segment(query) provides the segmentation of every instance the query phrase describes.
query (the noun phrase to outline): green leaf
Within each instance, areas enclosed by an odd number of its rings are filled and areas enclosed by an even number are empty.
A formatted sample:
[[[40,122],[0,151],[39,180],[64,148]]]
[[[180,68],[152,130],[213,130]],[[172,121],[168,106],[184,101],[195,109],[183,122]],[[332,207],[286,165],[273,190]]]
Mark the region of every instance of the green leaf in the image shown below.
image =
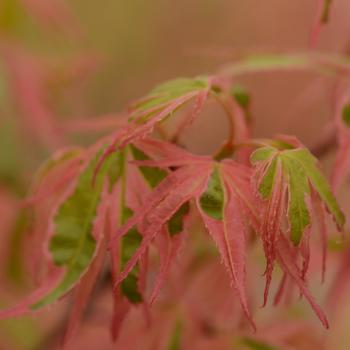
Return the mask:
[[[305,229],[310,223],[310,216],[308,208],[305,201],[305,196],[310,194],[308,179],[304,169],[295,161],[287,157],[287,158],[282,156],[284,171],[288,174],[289,192],[289,201],[288,214],[290,225],[290,232],[292,241],[295,245],[299,244],[303,233]]]
[[[169,81],[157,86],[142,100],[134,106],[136,112],[131,115],[130,120],[136,119],[140,112],[141,113],[147,112],[147,110],[155,108],[159,105],[159,109],[157,109],[143,116],[139,121],[140,123],[144,123],[156,113],[162,109],[164,105],[170,104],[174,100],[191,92],[198,91],[205,89],[209,87],[209,81],[207,77],[198,77],[196,78],[180,78]]]
[[[187,202],[183,204],[171,218],[168,222],[168,228],[170,236],[173,236],[183,231],[183,222],[184,216],[185,216],[189,213],[190,207],[189,203]]]
[[[285,156],[289,157],[297,162],[299,166],[303,167],[306,174],[313,187],[319,195],[329,211],[333,216],[339,228],[343,227],[345,222],[345,218],[335,198],[332,193],[331,189],[326,178],[322,174],[319,169],[317,165],[317,160],[305,147],[300,149],[292,150],[284,152]]]
[[[122,237],[121,242],[121,269],[123,270],[128,261],[131,259],[137,249],[140,245],[142,241],[142,236],[135,227],[128,231],[126,235]],[[121,292],[130,302],[135,304],[143,301],[142,295],[139,291],[138,285],[139,275],[139,266],[135,264],[135,266],[125,279],[121,282]],[[121,224],[123,224],[133,215],[133,211],[129,208],[125,207],[123,211],[122,216]]]
[[[263,147],[259,148],[253,152],[250,159],[253,165],[254,165],[258,162],[267,160],[276,154],[276,149],[272,147]]]
[[[96,176],[95,183],[93,183],[94,173],[100,156],[102,152],[101,150],[91,161],[83,172],[79,176],[76,187],[72,195],[61,204],[54,218],[54,225],[55,229],[54,234],[50,241],[49,250],[55,264],[66,268],[65,274],[62,280],[57,287],[40,301],[32,306],[34,310],[47,305],[53,302],[65,294],[77,283],[92,261],[95,251],[96,243],[92,235],[93,224],[100,199],[103,186],[109,167],[116,159],[115,154],[111,155],[105,162]]]
[[[266,162],[266,170],[259,185],[259,191],[263,199],[270,199],[273,189],[276,170],[278,162],[282,161],[284,181],[288,182],[289,203],[288,212],[288,217],[290,228],[291,239],[295,245],[299,244],[302,236],[307,226],[311,224],[311,219],[308,207],[306,201],[306,197],[310,197],[310,184],[318,194],[327,207],[329,211],[333,216],[339,228],[343,227],[345,219],[327,181],[320,171],[317,166],[317,159],[313,157],[307,149],[303,148],[281,150],[271,147],[262,147],[254,152],[251,157],[252,164],[254,164],[260,161]]]
[[[345,126],[350,127],[350,104],[348,104],[343,107],[342,116],[343,122],[347,125]]]
[[[288,157],[289,151],[279,152],[276,149],[272,151],[271,148],[262,148],[259,153],[252,156],[256,159],[268,161],[267,168],[263,177],[259,185],[259,192],[263,199],[267,199],[271,197],[274,187],[277,168],[282,163],[282,170],[286,180],[288,181],[289,197],[288,217],[290,225],[290,230],[291,238],[294,244],[298,245],[305,229],[310,223],[310,215],[305,200],[305,196],[309,194],[309,186],[307,174],[303,168],[293,159]]]
[[[215,219],[219,220],[223,220],[224,196],[224,192],[220,177],[219,171],[217,167],[215,167],[208,182],[208,186],[206,190],[200,198],[200,204],[203,211],[209,216]]]
[[[167,175],[166,171],[162,169],[154,167],[140,166],[139,169],[145,179],[149,185],[153,188],[157,186]],[[137,148],[133,145],[131,145],[131,148],[133,156],[135,160],[149,160],[150,158],[143,152],[139,149]]]
[[[265,174],[260,183],[259,187],[259,191],[263,199],[266,199],[270,197],[272,193],[276,175],[277,165],[279,161],[277,157],[274,157],[269,164]]]

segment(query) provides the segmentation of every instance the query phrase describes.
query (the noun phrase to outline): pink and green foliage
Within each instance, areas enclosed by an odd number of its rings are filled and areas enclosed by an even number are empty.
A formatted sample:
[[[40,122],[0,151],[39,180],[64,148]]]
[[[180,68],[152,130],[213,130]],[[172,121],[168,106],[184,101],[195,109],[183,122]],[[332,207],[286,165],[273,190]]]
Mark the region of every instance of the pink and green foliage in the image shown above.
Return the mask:
[[[327,210],[333,217],[339,230],[343,227],[345,219],[336,201],[326,180],[320,172],[316,164],[317,160],[312,156],[310,152],[297,141],[288,143],[282,139],[277,141],[275,146],[266,145],[253,152],[251,159],[255,167],[255,186],[261,197],[263,202],[261,231],[267,263],[266,273],[267,281],[265,292],[265,305],[271,278],[274,261],[276,257],[276,243],[282,230],[284,218],[287,218],[287,228],[288,238],[296,247],[303,259],[302,278],[304,278],[308,268],[310,253],[309,249],[310,231],[312,224],[310,209],[311,203],[318,207],[319,221],[323,226],[323,217],[322,210]],[[328,241],[321,236],[323,245]],[[323,273],[325,268],[325,258],[324,256]],[[323,201],[321,205],[318,200]]]
[[[95,316],[94,321],[109,325],[110,340],[92,346],[113,349],[116,343],[121,349],[265,349],[269,350],[323,348],[314,325],[308,319],[300,323],[292,319],[282,326],[277,321],[280,310],[290,310],[294,290],[305,299],[325,329],[330,327],[326,313],[313,293],[313,274],[319,272],[325,282],[333,226],[340,232],[344,232],[345,216],[334,194],[346,177],[350,163],[350,100],[344,77],[348,77],[350,62],[347,56],[314,52],[290,54],[254,54],[244,55],[213,74],[171,80],[155,87],[146,95],[128,105],[116,118],[109,113],[97,120],[59,121],[51,106],[52,102],[48,87],[58,68],[28,53],[20,43],[0,37],[0,50],[10,94],[23,117],[19,124],[30,137],[54,152],[35,174],[26,198],[20,203],[1,188],[0,199],[6,246],[10,246],[10,227],[17,216],[25,221],[20,233],[23,274],[34,282],[35,287],[14,306],[0,310],[0,320],[37,313],[69,299],[69,315],[64,325],[63,347],[86,348],[87,340],[80,337],[79,328],[84,331],[87,317],[96,300],[102,303],[109,297],[107,314]],[[334,126],[338,147],[330,184],[322,170],[315,150],[310,150],[294,136],[280,135],[266,139],[253,138],[250,92],[240,84],[239,77],[277,71],[310,71],[337,84],[332,102],[335,110]],[[215,105],[218,111],[211,116],[215,124],[222,115],[227,119],[227,137],[213,154],[200,155],[192,152],[181,137],[209,110],[208,105]],[[22,6],[46,28],[63,30],[69,38],[79,38],[82,32],[63,1],[55,0],[50,6],[43,0],[23,0]],[[342,255],[327,304],[335,307],[349,285],[349,248]],[[112,132],[92,141],[89,146],[67,147],[69,135],[76,132]],[[321,26],[327,22],[331,8],[331,0],[319,1],[319,11],[310,44],[315,45]],[[63,79],[77,80],[97,62],[85,56],[76,65],[84,72],[65,71]],[[2,265],[12,264],[13,248],[1,250]],[[274,308],[268,306],[270,289],[275,289]],[[267,317],[260,317],[259,304],[270,311]],[[261,274],[266,287],[258,284]]]
[[[246,283],[246,257],[248,244],[256,235],[261,241],[266,260],[266,286],[262,305],[266,305],[274,264],[278,263],[284,274],[277,299],[281,297],[286,280],[293,281],[308,301],[325,327],[329,327],[327,318],[308,290],[306,279],[310,256],[310,234],[313,224],[312,205],[323,223],[325,210],[330,213],[340,230],[344,224],[344,217],[325,178],[319,169],[315,158],[296,138],[283,136],[272,140],[250,140],[248,131],[237,137],[234,126],[241,125],[238,130],[250,130],[247,118],[237,119],[237,110],[244,115],[247,106],[238,90],[229,88],[229,79],[210,77],[200,77],[193,79],[178,79],[159,86],[129,108],[129,122],[114,135],[101,140],[88,149],[68,149],[57,154],[43,166],[37,176],[31,198],[28,202],[34,212],[33,238],[34,272],[45,266],[39,289],[17,307],[0,313],[1,318],[32,312],[55,302],[74,289],[74,302],[65,340],[70,340],[79,323],[98,275],[103,272],[107,254],[113,283],[114,315],[112,319],[112,336],[116,339],[124,318],[133,307],[142,303],[146,316],[164,284],[181,247],[185,244],[183,237],[188,228],[187,219],[196,211],[217,248],[244,313],[254,329],[256,328],[250,309]],[[163,120],[179,112],[186,104],[191,103],[190,112],[182,122],[181,130],[198,116],[208,98],[213,98],[225,110],[231,129],[228,140],[214,156],[195,155],[175,144],[168,141],[151,138],[153,130],[160,127]],[[148,274],[150,253],[154,247],[159,253],[159,270],[150,290]],[[248,163],[239,157],[233,159],[235,152],[242,153],[242,147],[247,147],[247,152],[255,148]],[[322,245],[326,246],[326,233],[323,227],[321,237]],[[325,256],[322,269],[324,274]]]

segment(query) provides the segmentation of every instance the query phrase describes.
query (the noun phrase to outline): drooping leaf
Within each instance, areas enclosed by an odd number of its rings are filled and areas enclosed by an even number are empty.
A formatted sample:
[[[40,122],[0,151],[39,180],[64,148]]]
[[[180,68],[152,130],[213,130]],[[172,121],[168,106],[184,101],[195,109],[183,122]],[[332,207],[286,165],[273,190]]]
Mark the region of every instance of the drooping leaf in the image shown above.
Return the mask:
[[[198,191],[202,189],[203,184],[207,179],[208,171],[212,168],[206,165],[195,167],[190,166],[179,169],[169,174],[153,191],[145,201],[148,205],[140,206],[134,213],[133,217],[128,220],[117,232],[111,243],[113,245],[115,240],[126,235],[129,230],[135,226],[147,222],[148,224],[142,231],[143,238],[141,243],[136,252],[126,265],[124,270],[120,275],[116,282],[116,286],[125,278],[145,252],[151,242],[179,209],[184,204],[197,195]],[[197,176],[193,177],[195,171]]]
[[[134,255],[128,262],[119,277],[116,285],[123,281],[134,267],[138,261],[143,255],[151,242],[161,231],[164,225],[168,222],[184,203],[188,202],[192,198],[196,197],[208,173],[204,172],[203,176],[195,179],[189,178],[182,182],[172,186],[165,199],[159,198],[152,206],[153,199],[150,200],[147,209],[141,209],[139,213],[135,212],[134,216],[122,227],[118,231],[116,237],[122,237],[127,233],[129,229],[142,219],[149,223],[142,233],[143,237],[142,241]],[[163,186],[161,182],[158,186],[159,187]]]
[[[325,328],[329,329],[329,324],[326,316],[319,305],[316,302],[314,298],[309,291],[305,282],[301,277],[302,273],[298,267],[295,260],[295,254],[293,254],[292,250],[288,242],[284,236],[280,234],[276,244],[277,250],[277,258],[283,271],[298,285],[300,292],[308,301],[313,310],[324,326]]]
[[[267,302],[270,285],[272,278],[272,274],[276,257],[275,248],[277,234],[283,220],[285,196],[286,192],[286,186],[284,182],[284,177],[281,159],[276,157],[266,162],[268,167],[267,171],[262,173],[262,175],[258,174],[259,179],[262,178],[258,188],[262,197],[266,204],[262,211],[262,222],[260,230],[263,243],[266,260],[266,271],[265,269],[266,282],[263,306],[265,306]]]
[[[294,244],[298,245],[301,239],[303,233],[305,229],[310,223],[310,217],[309,210],[305,201],[305,197],[310,195],[309,185],[307,176],[304,169],[296,162],[290,159],[287,160],[283,159],[283,165],[288,174],[289,179],[289,197],[290,195],[288,213],[290,225],[290,230],[291,238]]]
[[[221,165],[220,172],[217,166],[212,173],[206,191],[202,194],[198,200],[198,206],[205,225],[217,246],[228,273],[232,282],[233,287],[239,298],[243,310],[253,329],[257,329],[251,317],[247,300],[245,282],[246,273],[245,268],[245,240],[246,230],[250,225],[246,216],[242,214],[242,209],[246,210],[246,205],[244,196],[237,184],[244,181],[240,176],[239,170],[231,163],[230,165]],[[202,199],[204,194],[212,192],[213,184],[220,189],[220,196],[215,197],[222,199],[219,206],[214,207],[220,209],[220,216],[216,215],[217,211],[212,211],[213,206],[203,206]]]
[[[233,162],[228,162],[221,166],[224,170],[229,186],[226,195],[229,199],[225,199],[225,191],[219,171],[219,165],[211,160],[198,157],[188,164],[186,156],[182,159],[183,165],[176,154],[175,157],[167,161],[167,166],[171,167],[176,164],[177,169],[171,172],[155,189],[156,193],[146,200],[147,206],[140,208],[139,214],[136,210],[134,217],[117,233],[117,238],[125,235],[128,230],[139,223],[148,222],[148,226],[143,233],[143,240],[138,250],[129,262],[120,277],[119,282],[123,280],[131,270],[152,240],[156,237],[156,233],[160,231],[162,226],[170,221],[180,209],[191,198],[196,198],[198,207],[211,235],[218,246],[233,283],[234,287],[238,294],[243,308],[253,327],[255,323],[251,320],[245,294],[245,277],[244,246],[245,226],[250,224],[242,222],[247,214],[247,221],[255,221],[256,217],[251,213],[253,200],[247,195],[249,191],[250,169]],[[148,161],[137,163],[139,165],[145,164],[156,167],[162,163],[162,159],[158,161]],[[159,190],[165,184],[170,187],[164,192]],[[234,191],[230,189],[232,183],[236,183]],[[224,215],[225,201],[228,201],[226,212]],[[241,218],[241,207],[246,214]],[[178,180],[168,181],[173,178]],[[156,195],[158,198],[155,202]],[[237,179],[232,174],[236,175]]]
[[[63,341],[65,346],[73,337],[79,327],[80,323],[83,319],[84,313],[99,275],[103,267],[106,255],[106,241],[105,232],[107,228],[107,214],[109,206],[107,199],[108,193],[107,188],[107,184],[105,184],[102,194],[102,198],[97,210],[96,218],[93,225],[93,235],[96,240],[96,253],[85,274],[84,274],[75,288],[74,293],[72,306]]]
[[[310,197],[310,186],[317,192],[331,214],[334,218],[338,228],[342,228],[344,224],[344,216],[332,193],[327,181],[320,171],[317,166],[317,161],[306,148],[301,148],[280,150],[269,147],[263,147],[252,154],[251,161],[256,165],[259,191],[264,200],[268,199],[271,195],[274,184],[275,168],[278,161],[282,164],[284,180],[288,185],[289,206],[288,207],[288,216],[291,238],[294,244],[298,245],[305,230],[311,223],[311,217],[307,204],[306,199]]]
[[[34,310],[49,304],[53,302],[68,292],[80,279],[91,262],[95,253],[96,241],[92,234],[93,223],[95,218],[97,209],[101,196],[102,189],[108,169],[115,159],[114,154],[109,158],[101,169],[97,176],[95,183],[93,183],[94,172],[99,158],[100,151],[89,163],[79,177],[73,194],[61,204],[53,220],[54,226],[54,233],[49,244],[49,250],[55,265],[65,268],[64,278],[62,280],[54,290],[41,300],[31,306]]]
[[[294,159],[298,164],[304,168],[306,174],[311,182],[312,186],[319,195],[322,200],[332,215],[339,229],[340,229],[344,226],[345,218],[336,200],[333,195],[329,185],[326,179],[319,170],[317,166],[317,160],[311,154],[307,149],[299,149],[295,150],[286,152],[286,156],[290,159]]]
[[[315,191],[323,203],[316,203],[319,209],[317,219],[320,219],[320,209],[322,212],[322,204],[325,205],[334,218],[339,229],[344,225],[344,217],[334,197],[326,180],[318,168],[316,159],[296,141],[294,149],[288,148],[263,147],[252,154],[251,159],[255,167],[255,185],[260,193],[263,204],[263,223],[261,231],[267,263],[266,274],[266,284],[264,298],[265,305],[272,275],[273,263],[277,259],[285,273],[297,283],[301,291],[309,301],[322,322],[327,327],[327,321],[322,311],[314,301],[304,283],[306,273],[309,265],[310,253],[309,243],[311,224],[310,202],[316,201],[312,191]],[[287,220],[289,224],[290,241],[297,247],[293,254],[288,247],[288,242],[281,233],[284,228],[282,216],[288,212]],[[293,260],[300,255],[302,259],[302,268],[299,268]],[[276,300],[280,300],[286,278],[283,278],[280,290]],[[279,249],[283,249],[288,256],[283,257],[279,256]],[[284,198],[284,193],[287,186],[288,206]],[[326,268],[323,258],[322,271]],[[320,238],[324,241],[325,231]]]

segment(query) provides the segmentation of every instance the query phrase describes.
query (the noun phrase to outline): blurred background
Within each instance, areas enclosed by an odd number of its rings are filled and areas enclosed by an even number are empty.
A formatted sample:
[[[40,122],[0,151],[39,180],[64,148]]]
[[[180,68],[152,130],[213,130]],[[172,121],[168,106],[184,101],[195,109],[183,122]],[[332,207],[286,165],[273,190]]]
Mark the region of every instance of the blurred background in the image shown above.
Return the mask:
[[[20,203],[27,193],[34,171],[53,151],[68,145],[87,145],[100,136],[113,130],[117,120],[130,102],[145,94],[156,84],[176,77],[193,76],[215,72],[223,65],[249,52],[296,52],[309,50],[311,32],[317,16],[318,0],[272,0],[268,1],[254,0],[103,0],[0,0],[0,275],[0,306],[6,306],[30,289],[29,279],[21,265],[21,243],[26,225]],[[246,88],[251,97],[251,112],[254,119],[254,136],[271,137],[277,133],[296,135],[309,147],[317,143],[332,117],[332,105],[328,103],[334,82],[311,73],[299,72],[273,72],[242,77],[238,82]],[[64,312],[62,304],[44,315],[0,322],[0,349],[50,349],[45,340],[52,338]],[[322,28],[316,50],[348,54],[350,48],[350,2],[346,0],[333,0],[329,23]],[[199,153],[206,153],[216,148],[226,134],[226,126],[217,115],[209,110],[184,137],[190,148]],[[315,349],[349,349],[350,303],[345,303],[342,312],[327,334],[317,325]],[[84,329],[82,338],[91,340],[72,345],[72,349],[98,349],[91,339],[95,336],[108,338],[107,332],[97,327],[92,330]],[[316,295],[323,297],[330,280],[325,285],[315,284]],[[345,209],[349,191],[344,187],[340,200]],[[332,153],[323,160],[326,171],[332,163]],[[258,318],[264,319],[264,311],[259,312]],[[335,270],[331,265],[329,275]]]

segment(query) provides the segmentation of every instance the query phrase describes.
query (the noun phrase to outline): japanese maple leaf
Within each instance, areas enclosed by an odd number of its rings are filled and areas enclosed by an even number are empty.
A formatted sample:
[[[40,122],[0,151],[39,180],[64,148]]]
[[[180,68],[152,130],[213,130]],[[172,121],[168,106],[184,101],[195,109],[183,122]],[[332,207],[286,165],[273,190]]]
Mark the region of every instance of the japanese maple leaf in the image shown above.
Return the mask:
[[[252,213],[253,197],[250,188],[250,169],[230,160],[219,163],[208,157],[193,156],[173,145],[151,140],[145,140],[136,144],[145,151],[153,152],[164,153],[164,148],[168,154],[166,158],[158,160],[148,160],[135,162],[138,166],[175,167],[177,168],[166,176],[146,199],[144,203],[125,224],[117,232],[111,244],[112,248],[115,240],[126,235],[128,231],[134,227],[142,226],[143,236],[141,244],[116,281],[116,286],[127,276],[155,238],[161,234],[163,228],[176,213],[189,201],[194,199],[203,221],[219,250],[240,300],[244,311],[251,324],[255,327],[250,315],[245,290],[245,239],[250,222],[257,219]]]
[[[141,138],[152,132],[155,125],[163,120],[172,114],[186,103],[194,99],[195,100],[190,118],[194,118],[201,110],[207,97],[212,85],[212,78],[208,77],[199,77],[194,79],[184,78],[180,78],[160,85],[152,90],[147,96],[133,104],[128,110],[129,118],[129,123],[128,127],[119,131],[114,143],[122,147],[136,139]]]
[[[147,136],[153,132],[154,128],[167,118],[175,113],[191,101],[194,101],[190,114],[186,114],[186,119],[181,130],[190,125],[199,114],[208,98],[210,93],[216,96],[216,90],[221,88],[222,83],[219,77],[203,77],[193,78],[181,78],[170,81],[160,85],[155,88],[145,97],[131,105],[128,111],[129,119],[128,125],[118,130],[114,137],[114,140],[106,150],[100,160],[97,171],[109,154]]]
[[[326,237],[324,218],[325,209],[331,214],[339,230],[343,229],[344,221],[344,216],[332,193],[327,181],[318,168],[317,161],[306,148],[297,141],[290,140],[284,141],[277,141],[256,150],[251,156],[251,160],[255,168],[254,173],[254,185],[261,199],[262,206],[261,217],[261,233],[267,260],[266,275],[266,284],[264,302],[266,304],[267,297],[277,250],[277,245],[287,246],[289,241],[298,249],[294,251],[300,254],[304,260],[301,276],[304,280],[308,265],[310,254],[309,248],[310,230],[313,222],[309,204],[314,204],[317,217],[315,221],[321,220],[321,236],[325,255]],[[287,228],[287,238],[284,238],[285,225]],[[325,269],[325,256],[323,262],[323,274]]]

